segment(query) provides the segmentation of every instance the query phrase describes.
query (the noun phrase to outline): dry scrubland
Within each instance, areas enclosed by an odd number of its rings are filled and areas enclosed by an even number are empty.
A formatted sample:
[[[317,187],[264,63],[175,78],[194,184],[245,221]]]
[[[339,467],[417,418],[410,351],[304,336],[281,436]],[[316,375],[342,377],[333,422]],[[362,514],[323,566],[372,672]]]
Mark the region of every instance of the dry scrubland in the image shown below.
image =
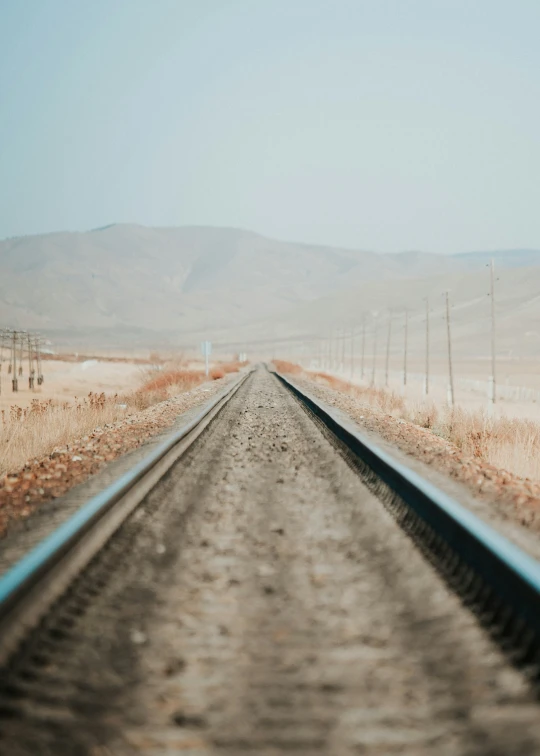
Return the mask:
[[[207,380],[203,370],[188,368],[179,361],[165,366],[161,370],[149,368],[138,373],[138,386],[122,393],[108,394],[103,391],[90,391],[85,398],[69,402],[51,398],[45,399],[33,398],[25,408],[14,404],[9,408],[1,410],[0,441],[3,451],[0,463],[0,475],[19,469],[30,459],[47,454],[55,447],[63,447],[75,439],[91,432],[96,428],[103,427],[124,419],[131,413],[140,411],[199,385]],[[210,378],[216,380],[240,369],[240,363],[227,363],[212,367]]]
[[[496,467],[506,470],[520,477],[538,481],[540,477],[540,423],[533,420],[504,417],[491,417],[483,410],[470,410],[457,407],[453,410],[442,404],[436,404],[432,401],[409,400],[391,390],[354,385],[346,381],[323,372],[305,372],[300,366],[284,361],[274,361],[278,370],[294,375],[301,375],[348,394],[394,417],[417,425],[452,443],[462,452]]]

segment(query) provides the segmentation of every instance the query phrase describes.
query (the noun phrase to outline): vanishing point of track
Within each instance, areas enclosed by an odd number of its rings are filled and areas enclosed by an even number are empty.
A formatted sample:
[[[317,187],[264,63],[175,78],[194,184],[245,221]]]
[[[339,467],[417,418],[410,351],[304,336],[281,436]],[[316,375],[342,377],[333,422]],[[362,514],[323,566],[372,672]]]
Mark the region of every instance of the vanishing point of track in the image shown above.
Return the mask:
[[[540,753],[540,710],[536,700],[540,630],[540,566],[454,501],[373,446],[291,382],[261,369],[242,376],[187,426],[55,530],[0,579],[0,752],[14,756],[30,754],[115,754],[320,754],[531,754]]]

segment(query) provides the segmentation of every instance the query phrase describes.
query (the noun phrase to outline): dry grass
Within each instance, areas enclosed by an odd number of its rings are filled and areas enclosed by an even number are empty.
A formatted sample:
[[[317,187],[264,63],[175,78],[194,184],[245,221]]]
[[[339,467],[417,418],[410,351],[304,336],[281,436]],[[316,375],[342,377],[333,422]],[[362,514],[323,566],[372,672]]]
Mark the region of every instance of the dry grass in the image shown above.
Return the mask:
[[[204,371],[173,367],[162,371],[153,370],[148,371],[144,377],[142,386],[131,395],[127,396],[127,402],[139,410],[144,409],[177,394],[188,391],[206,381]]]
[[[287,373],[292,375],[296,375],[300,374],[304,372],[302,368],[298,365],[287,361],[279,360],[274,360],[273,363],[275,367],[278,372]]]
[[[431,402],[408,402],[400,394],[381,388],[361,387],[327,374],[318,372],[306,373],[297,365],[282,362],[280,370],[296,375],[303,374],[309,378],[355,398],[386,413],[432,431],[436,435],[452,443],[464,453],[494,466],[524,478],[540,481],[540,423],[516,418],[495,418],[482,411],[470,411],[458,407],[452,410],[445,406],[438,406]]]
[[[2,423],[0,427],[0,443],[3,451],[0,463],[0,474],[21,468],[27,460],[44,455],[56,447],[64,447],[73,439],[87,434],[98,427],[113,423],[125,416],[127,410],[119,405],[117,397],[107,397],[103,394],[91,394],[85,399],[71,403],[56,403],[51,400],[43,401],[34,400],[30,408],[24,409],[13,405],[9,413],[2,412]]]
[[[70,442],[85,436],[97,428],[111,424],[123,419],[131,412],[142,410],[176,395],[188,391],[207,380],[203,371],[186,369],[174,366],[168,369],[148,371],[143,376],[143,383],[139,389],[121,396],[90,393],[86,399],[76,399],[74,403],[34,400],[28,409],[12,406],[10,412],[1,412],[0,443],[3,451],[0,463],[0,475],[21,468],[28,460],[44,456],[56,447],[66,447]],[[226,363],[215,370],[211,377],[216,380],[239,369],[239,363]]]
[[[540,481],[540,424],[534,421],[512,418],[493,418],[480,411],[467,411],[457,408],[452,411],[444,409],[438,413],[433,425],[434,432],[452,442],[465,453],[487,462],[495,467],[506,470],[524,478]]]
[[[187,369],[180,360],[167,365],[161,370],[153,369],[146,371],[143,375],[143,382],[140,388],[126,400],[137,409],[144,409],[177,394],[190,390],[206,381],[206,377],[203,369]],[[209,377],[213,380],[218,380],[230,373],[237,372],[242,367],[241,363],[234,362],[220,364],[211,369]]]
[[[236,362],[222,363],[214,367],[210,372],[210,377],[215,380],[225,377],[225,375],[235,372],[238,372],[246,363],[235,361]]]

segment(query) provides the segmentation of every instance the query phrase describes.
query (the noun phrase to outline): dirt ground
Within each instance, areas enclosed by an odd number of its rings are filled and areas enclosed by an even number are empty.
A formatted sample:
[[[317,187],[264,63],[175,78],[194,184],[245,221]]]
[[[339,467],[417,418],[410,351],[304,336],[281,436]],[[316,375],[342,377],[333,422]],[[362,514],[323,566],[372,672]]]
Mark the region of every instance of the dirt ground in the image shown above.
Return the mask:
[[[44,384],[36,387],[31,391],[28,387],[28,377],[26,372],[19,380],[19,391],[13,394],[11,384],[11,376],[4,371],[1,377],[0,409],[7,409],[14,404],[24,408],[30,405],[33,399],[45,400],[52,399],[59,401],[71,401],[76,397],[86,397],[90,391],[112,395],[137,388],[142,381],[147,367],[128,363],[117,363],[92,359],[81,362],[69,362],[49,360],[43,362]]]
[[[531,756],[540,752],[539,708],[524,679],[513,669],[376,498],[297,403],[270,374],[258,371],[121,529],[12,667],[8,684],[21,693],[8,720],[0,715],[1,730],[12,756],[98,754],[165,756],[176,752],[206,756],[274,756],[293,752],[299,756],[408,755]]]
[[[45,360],[43,364],[44,384],[31,390],[28,386],[28,375],[26,370],[19,380],[19,392],[13,393],[11,382],[12,376],[7,374],[5,363],[0,374],[0,410],[16,405],[24,408],[29,406],[34,399],[44,400],[51,399],[58,401],[73,401],[76,397],[80,399],[87,396],[91,392],[109,395],[120,394],[138,388],[143,382],[153,368],[151,364],[142,364],[135,362],[114,362],[107,359],[92,358],[83,361]],[[204,363],[193,359],[183,365],[187,368],[199,370],[204,368]],[[123,355],[115,355],[129,359]],[[211,367],[216,363],[211,362]]]

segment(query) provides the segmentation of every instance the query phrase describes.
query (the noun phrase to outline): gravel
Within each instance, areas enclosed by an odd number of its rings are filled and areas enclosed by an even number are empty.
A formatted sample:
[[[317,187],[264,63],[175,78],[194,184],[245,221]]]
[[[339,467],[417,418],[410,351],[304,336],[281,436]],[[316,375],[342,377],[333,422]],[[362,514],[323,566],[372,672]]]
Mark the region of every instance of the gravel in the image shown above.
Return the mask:
[[[282,754],[346,756],[361,754],[524,755],[540,753],[540,709],[524,678],[509,665],[498,650],[338,452],[275,378],[261,370],[250,379],[120,530],[21,655],[6,681],[21,691],[8,720],[0,709],[0,727],[11,756],[89,754],[103,756],[187,754],[239,756]]]
[[[48,455],[31,463],[0,481],[0,573],[8,568],[34,545],[94,495],[98,493],[129,469],[172,432],[190,421],[204,404],[238,377],[232,374],[223,379],[204,384],[140,412],[136,412],[109,427],[97,428],[89,435],[71,442],[67,448],[56,448]]]
[[[403,451],[402,459],[408,464],[504,531],[509,537],[536,557],[540,559],[540,482],[524,479],[461,452],[458,447],[435,434],[431,431],[390,415],[353,396],[303,377],[293,376],[292,380],[301,388],[331,407],[340,411],[355,422],[360,432],[366,434],[397,457]]]

